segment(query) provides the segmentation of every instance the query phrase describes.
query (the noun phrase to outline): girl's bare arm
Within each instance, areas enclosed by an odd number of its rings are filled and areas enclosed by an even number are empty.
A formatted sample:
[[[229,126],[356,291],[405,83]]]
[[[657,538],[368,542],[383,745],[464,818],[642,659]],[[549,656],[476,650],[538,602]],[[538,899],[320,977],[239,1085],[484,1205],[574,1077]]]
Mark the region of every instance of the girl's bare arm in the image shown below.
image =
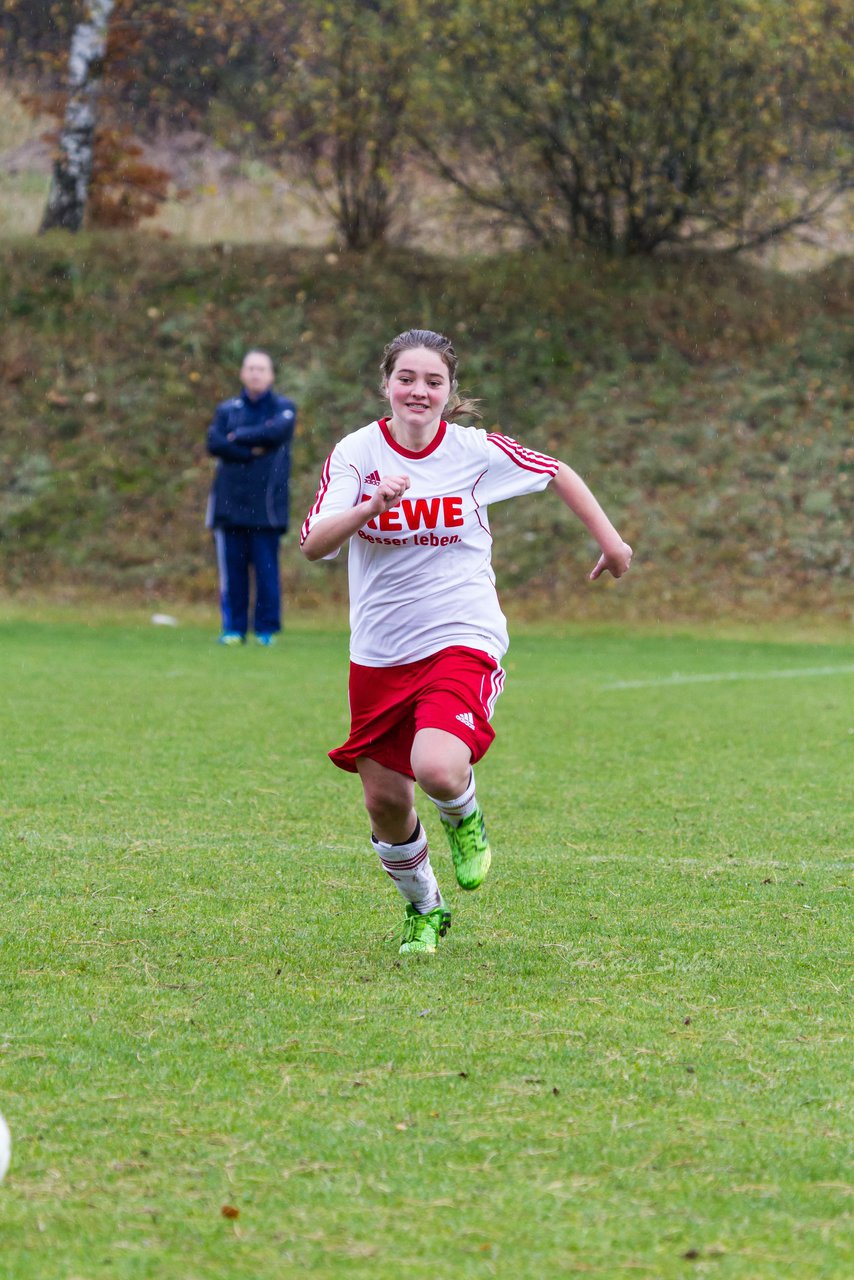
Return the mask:
[[[320,521],[310,531],[301,545],[301,551],[311,562],[336,553],[343,544],[372,518],[388,510],[398,503],[410,485],[409,476],[387,476],[381,480],[370,500],[361,502],[349,510]]]
[[[573,470],[561,461],[551,484],[564,504],[579,518],[599,544],[602,554],[590,575],[590,580],[595,580],[606,570],[618,579],[629,569],[632,557],[632,548],[624,542],[587,485]]]

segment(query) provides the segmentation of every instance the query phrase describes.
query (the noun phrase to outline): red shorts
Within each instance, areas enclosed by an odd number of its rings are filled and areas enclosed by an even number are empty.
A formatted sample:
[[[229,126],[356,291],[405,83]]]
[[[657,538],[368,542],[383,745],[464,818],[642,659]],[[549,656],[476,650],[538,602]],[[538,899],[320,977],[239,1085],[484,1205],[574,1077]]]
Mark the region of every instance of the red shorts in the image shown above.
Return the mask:
[[[349,686],[351,729],[347,743],[329,752],[330,759],[341,769],[356,773],[356,760],[364,756],[412,779],[411,752],[416,732],[424,728],[440,728],[460,738],[471,750],[473,764],[483,757],[495,736],[489,722],[506,676],[497,660],[484,652],[454,645],[415,662],[389,667],[375,668],[351,663]]]

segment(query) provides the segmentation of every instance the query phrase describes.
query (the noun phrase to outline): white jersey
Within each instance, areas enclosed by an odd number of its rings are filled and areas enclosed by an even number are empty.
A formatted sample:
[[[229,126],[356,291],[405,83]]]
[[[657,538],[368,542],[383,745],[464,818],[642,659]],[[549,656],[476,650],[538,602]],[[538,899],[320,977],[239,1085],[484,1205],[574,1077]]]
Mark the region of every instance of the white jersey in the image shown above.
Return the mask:
[[[356,664],[380,668],[419,660],[453,644],[476,648],[500,659],[509,645],[506,621],[499,604],[491,562],[492,539],[486,510],[490,503],[542,490],[556,474],[559,463],[552,457],[525,449],[510,437],[443,421],[428,448],[416,453],[396,443],[383,418],[342,439],[325,462],[316,498],[303,526],[301,540],[322,520],[341,513],[372,497],[372,489],[385,475],[406,473],[412,483],[399,504],[370,520],[350,539],[349,558],[351,657]]]

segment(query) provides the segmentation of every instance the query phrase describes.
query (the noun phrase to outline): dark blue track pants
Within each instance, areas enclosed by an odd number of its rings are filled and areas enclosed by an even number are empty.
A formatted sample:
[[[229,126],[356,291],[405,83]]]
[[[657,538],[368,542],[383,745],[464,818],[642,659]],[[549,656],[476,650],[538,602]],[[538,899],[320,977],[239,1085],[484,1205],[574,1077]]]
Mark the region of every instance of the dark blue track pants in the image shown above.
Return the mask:
[[[250,567],[254,570],[255,590],[254,629],[256,634],[271,634],[281,630],[281,607],[278,556],[281,535],[277,530],[233,529],[214,529],[214,536],[219,574],[223,631],[237,632],[244,636],[248,630],[250,586]]]

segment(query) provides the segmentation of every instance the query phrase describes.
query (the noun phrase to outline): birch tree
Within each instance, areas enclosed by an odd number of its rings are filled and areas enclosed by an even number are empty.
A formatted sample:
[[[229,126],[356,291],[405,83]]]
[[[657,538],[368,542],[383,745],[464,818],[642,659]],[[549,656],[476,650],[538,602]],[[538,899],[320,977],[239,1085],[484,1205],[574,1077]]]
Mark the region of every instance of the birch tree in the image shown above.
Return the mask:
[[[58,228],[76,232],[82,227],[93,164],[97,96],[102,75],[109,19],[116,0],[87,0],[84,20],[77,24],[72,35],[69,64],[69,96],[58,144],[58,153],[54,166],[51,185],[40,232]]]

